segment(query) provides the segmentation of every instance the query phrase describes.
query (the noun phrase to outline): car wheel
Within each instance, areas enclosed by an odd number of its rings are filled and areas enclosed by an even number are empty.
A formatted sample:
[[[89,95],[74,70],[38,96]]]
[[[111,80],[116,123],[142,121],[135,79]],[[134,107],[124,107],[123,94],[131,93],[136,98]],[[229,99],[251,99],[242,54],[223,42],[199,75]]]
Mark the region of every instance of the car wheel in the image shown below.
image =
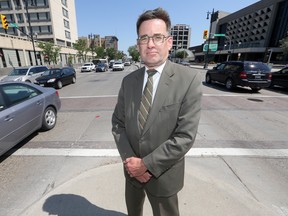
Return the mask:
[[[274,87],[274,83],[272,79],[271,82],[269,86],[269,88],[273,88]]]
[[[55,127],[56,124],[57,116],[55,109],[52,107],[47,107],[44,113],[42,121],[42,130],[49,130]]]
[[[207,84],[211,84],[211,75],[210,74],[206,74],[206,77],[205,81]]]
[[[261,90],[261,88],[259,87],[254,87],[256,88],[251,88],[252,92],[257,92]]]
[[[25,80],[25,82],[30,83],[32,82],[29,80]]]
[[[61,81],[59,80],[57,83],[57,88],[60,89],[64,86],[63,85]]]
[[[233,81],[231,78],[229,78],[226,80],[225,87],[226,85],[226,89],[231,90],[232,90],[234,86]]]
[[[72,81],[73,84],[76,83],[76,77],[74,77],[73,76]]]

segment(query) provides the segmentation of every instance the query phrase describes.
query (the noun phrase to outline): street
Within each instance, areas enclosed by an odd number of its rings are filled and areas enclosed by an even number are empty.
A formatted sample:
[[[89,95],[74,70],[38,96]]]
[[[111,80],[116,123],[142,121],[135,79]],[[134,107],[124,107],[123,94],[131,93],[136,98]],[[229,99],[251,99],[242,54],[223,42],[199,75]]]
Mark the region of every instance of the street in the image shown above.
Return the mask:
[[[277,215],[288,216],[288,145],[287,141],[288,133],[288,92],[279,88],[263,89],[258,93],[253,93],[247,88],[239,88],[232,92],[228,92],[224,86],[215,83],[210,85],[204,84],[206,70],[198,68],[203,76],[203,90],[202,111],[198,134],[195,144],[187,155],[186,165],[187,175],[217,175],[217,180],[207,177],[206,181],[225,181],[224,174],[218,166],[225,166],[230,170],[233,181],[238,182],[236,187],[243,186],[240,190],[244,190],[254,201],[263,205],[263,212],[267,209]],[[86,171],[109,164],[116,164],[121,162],[111,132],[111,118],[116,101],[122,78],[137,68],[132,64],[123,71],[111,71],[100,73],[91,72],[81,73],[77,69],[77,82],[58,90],[61,98],[62,104],[56,127],[51,131],[35,133],[7,154],[0,158],[0,216],[9,216],[20,215],[44,196],[68,181]],[[197,170],[194,164],[201,164],[201,158],[205,158],[208,168],[204,170]],[[195,197],[189,198],[182,194],[186,201],[201,202]],[[207,193],[212,192],[217,193],[212,186],[207,188]],[[214,195],[210,195],[202,191],[204,197],[211,196],[219,199]],[[188,215],[189,211],[183,207],[183,215]],[[235,213],[234,215],[249,215],[243,210],[242,214]],[[123,213],[126,209],[117,209]],[[214,215],[222,215],[216,211]],[[207,215],[204,211],[201,215]],[[227,188],[223,185],[223,190]]]

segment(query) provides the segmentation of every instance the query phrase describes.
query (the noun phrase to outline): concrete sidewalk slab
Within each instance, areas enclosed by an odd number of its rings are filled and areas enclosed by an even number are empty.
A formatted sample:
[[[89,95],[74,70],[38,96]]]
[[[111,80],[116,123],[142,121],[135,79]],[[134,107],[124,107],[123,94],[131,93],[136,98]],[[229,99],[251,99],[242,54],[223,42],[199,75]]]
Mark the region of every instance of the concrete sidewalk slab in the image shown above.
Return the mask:
[[[179,194],[179,203],[180,211],[182,216],[205,216],[209,215],[218,216],[222,216],[226,215],[233,216],[271,216],[275,215],[273,212],[254,198],[235,177],[224,163],[220,159],[212,160],[208,160],[204,158],[200,158],[186,165],[185,185],[183,189]],[[126,211],[124,195],[124,178],[122,170],[122,164],[118,163],[96,168],[85,172],[65,183],[59,186],[44,196],[38,201],[26,209],[21,216],[41,216],[48,215],[71,216],[96,216],[118,216],[127,215]],[[144,207],[144,216],[152,216],[150,205],[146,199]]]

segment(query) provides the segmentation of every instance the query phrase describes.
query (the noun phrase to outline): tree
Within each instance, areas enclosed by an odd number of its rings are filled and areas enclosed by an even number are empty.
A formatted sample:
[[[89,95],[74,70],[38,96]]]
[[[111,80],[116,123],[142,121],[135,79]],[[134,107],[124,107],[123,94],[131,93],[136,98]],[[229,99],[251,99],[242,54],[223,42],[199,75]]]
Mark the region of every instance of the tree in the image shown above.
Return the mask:
[[[80,39],[76,41],[77,42],[73,44],[73,46],[77,51],[77,56],[85,62],[87,57],[87,53],[89,50],[89,48],[87,48],[86,41],[84,39]]]
[[[105,51],[106,50],[102,47],[96,47],[96,53],[98,58],[104,58],[106,54]]]
[[[38,42],[38,44],[37,44],[40,49],[42,49],[42,52],[44,56],[44,62],[48,63],[49,66],[52,62],[55,64],[57,64],[57,62],[61,48],[57,46],[50,42]]]
[[[176,50],[176,58],[178,58],[183,59],[187,57],[187,53],[184,49],[183,51],[182,51],[177,52]]]
[[[73,57],[69,52],[68,59],[68,65],[71,66],[72,66],[73,62]]]
[[[138,61],[140,56],[140,52],[139,54],[136,44],[135,46],[131,46],[128,48],[128,52],[130,56],[131,56],[133,61]]]
[[[116,58],[116,50],[113,48],[107,48],[106,51],[107,57],[108,55],[109,60],[112,60]]]
[[[288,36],[279,41],[280,43],[280,48],[282,49],[285,61],[287,58],[288,60]]]

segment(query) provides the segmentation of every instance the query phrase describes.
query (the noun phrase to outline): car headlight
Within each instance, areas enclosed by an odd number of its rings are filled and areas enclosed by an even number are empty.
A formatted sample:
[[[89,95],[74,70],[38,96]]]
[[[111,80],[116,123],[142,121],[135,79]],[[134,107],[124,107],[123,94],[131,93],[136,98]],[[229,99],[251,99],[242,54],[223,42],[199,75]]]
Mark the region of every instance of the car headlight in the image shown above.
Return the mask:
[[[48,80],[47,83],[50,83],[55,82],[56,78],[52,78]]]

